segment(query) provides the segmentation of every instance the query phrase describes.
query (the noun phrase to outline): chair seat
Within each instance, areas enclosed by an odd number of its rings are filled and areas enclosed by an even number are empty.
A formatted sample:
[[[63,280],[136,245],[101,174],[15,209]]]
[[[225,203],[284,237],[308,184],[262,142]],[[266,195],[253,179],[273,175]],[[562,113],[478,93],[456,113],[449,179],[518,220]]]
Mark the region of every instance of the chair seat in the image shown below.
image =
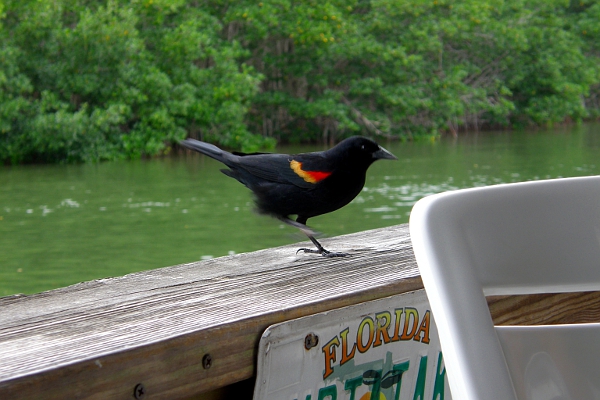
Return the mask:
[[[495,326],[505,356],[518,399],[541,400],[600,400],[600,323],[581,324],[528,326]]]

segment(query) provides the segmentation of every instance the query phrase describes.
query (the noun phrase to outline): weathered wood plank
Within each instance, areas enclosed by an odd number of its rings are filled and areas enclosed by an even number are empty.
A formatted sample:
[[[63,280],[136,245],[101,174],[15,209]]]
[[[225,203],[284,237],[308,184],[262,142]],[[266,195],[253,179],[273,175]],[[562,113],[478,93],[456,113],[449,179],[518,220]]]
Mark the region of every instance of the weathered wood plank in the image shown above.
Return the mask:
[[[282,247],[89,282],[30,296],[0,298],[0,399],[81,399],[132,398],[135,385],[143,384],[146,399],[187,399],[250,378],[255,374],[256,348],[262,332],[271,324],[315,313],[422,288],[406,225],[326,239],[326,247],[351,253],[350,257],[329,259],[307,254],[295,255],[296,245]],[[490,310],[496,324],[532,324],[600,321],[600,293],[570,293],[488,298]],[[207,353],[212,357],[212,366],[205,370],[202,360]],[[243,390],[249,394],[247,380]]]
[[[309,254],[294,254],[299,245],[288,246],[133,274],[122,277],[84,283],[32,296],[0,299],[0,399],[66,399],[132,398],[135,385],[143,383],[147,398],[170,399],[184,398],[251,377],[254,373],[257,342],[264,329],[271,324],[314,313],[421,288],[422,285],[414,259],[406,225],[332,238],[324,241],[329,248],[352,253],[350,257],[329,259]],[[202,357],[209,353],[213,361],[210,369],[203,369]]]
[[[600,292],[578,292],[572,293],[541,294],[512,296],[488,296],[488,303],[495,325],[528,325],[581,323],[600,322]]]

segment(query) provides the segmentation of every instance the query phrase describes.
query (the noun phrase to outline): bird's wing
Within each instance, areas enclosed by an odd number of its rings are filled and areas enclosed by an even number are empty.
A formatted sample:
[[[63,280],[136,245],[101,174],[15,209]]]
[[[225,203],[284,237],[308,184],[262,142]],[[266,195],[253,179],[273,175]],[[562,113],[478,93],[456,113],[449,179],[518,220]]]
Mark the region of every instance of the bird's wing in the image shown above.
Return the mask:
[[[328,177],[332,173],[329,171],[321,171],[302,167],[306,162],[305,157],[297,156],[290,156],[282,154],[258,154],[239,157],[238,167],[243,169],[252,175],[261,179],[273,182],[289,184],[308,189],[314,188],[317,183]]]

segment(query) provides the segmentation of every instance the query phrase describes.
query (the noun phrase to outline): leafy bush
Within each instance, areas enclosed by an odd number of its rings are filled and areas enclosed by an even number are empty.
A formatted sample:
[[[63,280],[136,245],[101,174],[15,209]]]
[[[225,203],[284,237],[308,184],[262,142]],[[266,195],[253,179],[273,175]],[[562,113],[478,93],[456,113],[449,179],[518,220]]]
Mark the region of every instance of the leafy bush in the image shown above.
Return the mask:
[[[168,150],[171,143],[188,135],[195,135],[233,147],[253,147],[264,144],[248,131],[244,122],[244,116],[258,88],[260,75],[250,67],[240,68],[240,60],[246,53],[239,44],[221,38],[222,27],[216,18],[200,8],[170,1],[96,2],[66,0],[53,2],[23,1],[6,2],[0,61],[3,73],[0,124],[3,136],[0,148],[0,159],[15,162],[56,162],[89,161],[161,154]]]
[[[548,124],[570,120],[581,120],[598,108],[598,102],[586,105],[584,100],[599,83],[598,35],[600,21],[597,2],[577,2],[576,8],[565,1],[547,1],[529,2],[490,0],[434,1],[357,0],[318,2],[231,2],[224,20],[238,33],[234,37],[247,42],[253,56],[247,61],[265,75],[250,121],[253,131],[287,140],[291,137],[316,139],[362,131],[372,135],[412,138],[441,132],[504,125]]]
[[[349,0],[302,1],[276,0],[253,1],[129,0],[57,0],[50,2],[31,0],[0,0],[0,159],[4,162],[79,162],[166,154],[176,140],[188,135],[246,151],[273,145],[275,141],[333,141],[353,133],[404,139],[438,136],[442,132],[500,126],[519,126],[577,121],[600,115],[600,4],[597,0],[567,1],[439,0]]]

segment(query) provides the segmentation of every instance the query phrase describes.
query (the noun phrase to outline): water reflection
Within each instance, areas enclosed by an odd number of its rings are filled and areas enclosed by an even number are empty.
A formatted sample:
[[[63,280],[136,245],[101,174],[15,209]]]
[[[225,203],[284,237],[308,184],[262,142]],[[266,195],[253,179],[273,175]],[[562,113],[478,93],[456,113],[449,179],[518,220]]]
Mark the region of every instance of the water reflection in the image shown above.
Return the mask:
[[[255,250],[305,240],[303,236],[278,221],[254,214],[250,192],[237,182],[220,173],[221,164],[205,157],[195,156],[141,161],[107,163],[95,165],[2,167],[0,174],[0,295],[35,292],[91,279],[122,275],[130,272]],[[330,236],[407,222],[412,205],[419,199],[428,195],[453,189],[527,180],[598,174],[597,161],[600,149],[600,124],[543,132],[489,133],[432,143],[381,143],[398,157],[399,161],[374,164],[369,171],[365,188],[355,200],[339,211],[309,220],[311,227]],[[317,147],[298,146],[279,149],[285,152],[316,151]]]

